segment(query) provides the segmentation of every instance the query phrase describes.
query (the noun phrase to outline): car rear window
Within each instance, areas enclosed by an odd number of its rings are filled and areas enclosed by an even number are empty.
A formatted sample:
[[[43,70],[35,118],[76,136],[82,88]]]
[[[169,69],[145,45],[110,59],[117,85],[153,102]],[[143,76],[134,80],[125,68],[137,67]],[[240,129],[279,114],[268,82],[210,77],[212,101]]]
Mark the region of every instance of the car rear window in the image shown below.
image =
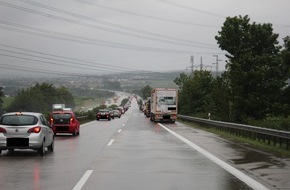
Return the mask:
[[[71,118],[71,114],[69,113],[57,113],[53,114],[52,118],[53,116],[53,119],[70,119]]]
[[[0,124],[4,125],[19,126],[34,125],[38,122],[38,118],[36,116],[30,115],[4,115],[6,116],[2,116],[0,120]]]
[[[99,110],[99,112],[109,112],[109,110]]]

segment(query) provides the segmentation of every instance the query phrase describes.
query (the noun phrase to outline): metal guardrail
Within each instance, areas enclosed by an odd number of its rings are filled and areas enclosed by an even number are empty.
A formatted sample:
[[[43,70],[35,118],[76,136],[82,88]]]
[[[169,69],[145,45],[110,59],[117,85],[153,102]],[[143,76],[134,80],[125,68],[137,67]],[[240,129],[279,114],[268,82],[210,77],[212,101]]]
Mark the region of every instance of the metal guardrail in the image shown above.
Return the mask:
[[[206,119],[199,118],[182,115],[178,115],[178,118],[189,121],[194,122],[205,124],[212,126],[218,127],[219,129],[223,129],[237,135],[247,136],[253,139],[258,139],[258,140],[262,139],[265,143],[267,141],[269,145],[272,141],[275,146],[277,142],[280,143],[280,147],[282,147],[285,143],[287,151],[289,148],[290,132],[286,131],[276,130],[272,129],[268,129],[259,127],[241,124],[231,123],[225,122]]]
[[[82,119],[86,119],[88,117],[86,116],[77,116],[76,118],[80,120]]]

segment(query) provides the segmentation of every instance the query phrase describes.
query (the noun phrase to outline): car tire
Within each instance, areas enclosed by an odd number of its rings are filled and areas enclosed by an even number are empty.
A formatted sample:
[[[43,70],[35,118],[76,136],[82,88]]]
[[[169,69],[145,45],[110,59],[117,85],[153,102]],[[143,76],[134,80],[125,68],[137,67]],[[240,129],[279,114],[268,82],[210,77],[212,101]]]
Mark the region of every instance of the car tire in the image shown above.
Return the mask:
[[[51,152],[55,151],[54,150],[54,139],[49,147],[48,145],[48,150]]]
[[[44,140],[41,146],[37,151],[40,155],[40,156],[44,156],[45,153]]]
[[[2,151],[1,149],[0,152],[0,156],[2,152]]]

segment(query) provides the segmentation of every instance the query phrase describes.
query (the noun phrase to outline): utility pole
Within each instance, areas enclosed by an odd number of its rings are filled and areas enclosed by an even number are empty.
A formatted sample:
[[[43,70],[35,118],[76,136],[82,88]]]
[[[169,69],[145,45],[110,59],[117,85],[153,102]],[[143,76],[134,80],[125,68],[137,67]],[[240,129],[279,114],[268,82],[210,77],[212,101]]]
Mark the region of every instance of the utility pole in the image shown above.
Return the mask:
[[[190,57],[191,67],[191,72],[193,73],[194,60],[194,56],[192,56]]]
[[[223,61],[219,59],[218,56],[219,55],[214,55],[212,56],[216,57],[216,62],[212,64],[216,65],[216,75],[218,76],[219,69],[218,64],[219,66],[219,61]]]
[[[201,57],[200,70],[201,72],[203,69],[202,55]]]
[[[194,56],[190,56],[190,60],[191,66],[190,67],[186,67],[186,69],[189,68],[191,68],[191,73],[193,73],[194,63]]]

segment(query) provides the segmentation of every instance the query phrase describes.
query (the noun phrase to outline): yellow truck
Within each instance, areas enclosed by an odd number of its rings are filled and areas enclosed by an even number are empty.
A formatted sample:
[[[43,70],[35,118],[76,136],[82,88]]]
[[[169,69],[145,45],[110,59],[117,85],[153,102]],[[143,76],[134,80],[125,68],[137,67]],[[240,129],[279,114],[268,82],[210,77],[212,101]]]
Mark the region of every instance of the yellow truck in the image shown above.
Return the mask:
[[[169,88],[156,88],[152,90],[151,94],[151,98],[150,107],[151,107],[150,111],[150,120],[156,122],[170,122],[174,123],[176,121],[178,112],[178,91],[177,89]]]

